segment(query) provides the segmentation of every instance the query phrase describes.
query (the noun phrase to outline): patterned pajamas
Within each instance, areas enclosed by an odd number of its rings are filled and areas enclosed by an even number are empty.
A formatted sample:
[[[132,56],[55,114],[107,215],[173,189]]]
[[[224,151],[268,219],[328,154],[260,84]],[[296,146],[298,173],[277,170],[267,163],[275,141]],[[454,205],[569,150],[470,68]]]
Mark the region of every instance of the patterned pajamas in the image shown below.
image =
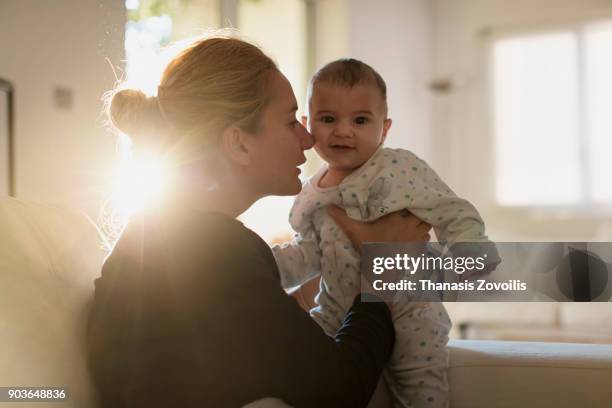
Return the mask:
[[[325,167],[305,183],[291,210],[289,221],[297,233],[292,243],[272,247],[279,267],[283,287],[288,288],[297,286],[318,275],[322,276],[319,293],[315,299],[318,306],[311,310],[311,315],[329,336],[335,334],[360,287],[360,259],[347,237],[327,214],[325,207],[333,203],[343,208],[351,218],[362,221],[372,221],[388,213],[406,209],[433,226],[440,244],[449,247],[458,242],[488,242],[484,233],[484,224],[476,209],[468,202],[456,196],[426,163],[407,150],[380,147],[364,165],[343,180],[339,186],[324,188],[318,186],[319,181],[326,171]],[[447,358],[446,346],[451,323],[442,303],[416,303],[407,300],[393,309],[393,318],[396,331],[395,347],[384,375],[397,407],[448,407]]]

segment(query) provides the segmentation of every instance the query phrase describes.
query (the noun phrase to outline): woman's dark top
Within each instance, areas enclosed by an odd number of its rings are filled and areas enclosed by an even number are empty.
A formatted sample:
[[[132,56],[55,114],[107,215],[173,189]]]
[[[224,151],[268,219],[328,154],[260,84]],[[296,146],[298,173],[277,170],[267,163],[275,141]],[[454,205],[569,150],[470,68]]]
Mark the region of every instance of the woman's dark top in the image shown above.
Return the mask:
[[[263,397],[277,397],[296,407],[361,407],[367,405],[394,344],[394,331],[388,308],[384,303],[361,302],[358,296],[334,339],[329,337],[280,287],[278,270],[270,249],[262,239],[233,218],[221,214],[186,211],[170,216],[167,211],[137,216],[130,223],[103,267],[101,277],[95,281],[95,299],[88,327],[88,350],[91,369],[103,408],[170,407],[238,407]]]

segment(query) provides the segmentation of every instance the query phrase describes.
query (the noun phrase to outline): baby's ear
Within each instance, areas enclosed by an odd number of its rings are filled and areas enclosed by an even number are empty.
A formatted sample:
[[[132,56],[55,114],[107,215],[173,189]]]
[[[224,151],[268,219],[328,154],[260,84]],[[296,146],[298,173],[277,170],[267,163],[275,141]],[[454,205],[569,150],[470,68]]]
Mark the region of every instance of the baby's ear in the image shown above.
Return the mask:
[[[301,121],[302,127],[303,125],[306,129],[307,127],[308,121],[308,117],[304,115],[302,116],[301,117]]]
[[[383,135],[383,141],[386,139],[387,135],[388,132],[391,127],[392,123],[392,119],[388,118],[384,120],[383,125],[383,132],[382,137]]]

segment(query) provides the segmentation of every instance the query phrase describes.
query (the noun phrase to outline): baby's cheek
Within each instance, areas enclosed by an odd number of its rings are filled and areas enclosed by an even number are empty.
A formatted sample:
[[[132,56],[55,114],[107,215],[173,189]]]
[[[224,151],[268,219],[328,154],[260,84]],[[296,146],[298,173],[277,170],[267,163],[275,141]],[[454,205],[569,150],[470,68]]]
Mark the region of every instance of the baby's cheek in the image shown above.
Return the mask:
[[[316,144],[324,142],[324,136],[322,132],[318,129],[317,128],[313,128],[312,130],[311,128],[311,133],[314,139]]]
[[[314,149],[319,155],[325,158],[327,156],[325,153],[325,145],[322,143],[315,141]]]

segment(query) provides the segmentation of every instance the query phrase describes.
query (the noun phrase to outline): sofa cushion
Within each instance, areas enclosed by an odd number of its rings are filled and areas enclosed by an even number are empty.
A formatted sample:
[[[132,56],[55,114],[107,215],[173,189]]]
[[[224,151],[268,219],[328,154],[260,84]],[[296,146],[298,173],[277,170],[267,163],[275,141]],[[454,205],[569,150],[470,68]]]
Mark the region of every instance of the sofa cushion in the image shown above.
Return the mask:
[[[450,405],[454,408],[540,407],[570,408],[579,407],[612,407],[612,393],[609,388],[612,383],[612,345],[491,341],[453,341],[449,342],[450,357],[449,379],[452,397]]]
[[[64,208],[37,204],[3,197],[0,201],[0,329],[2,333],[2,347],[0,351],[0,386],[47,386],[68,387],[70,401],[61,406],[93,408],[93,391],[87,371],[84,346],[86,315],[86,307],[93,295],[93,281],[98,275],[106,253],[101,237],[96,228],[84,215]],[[54,406],[58,404],[37,403],[37,407]]]

